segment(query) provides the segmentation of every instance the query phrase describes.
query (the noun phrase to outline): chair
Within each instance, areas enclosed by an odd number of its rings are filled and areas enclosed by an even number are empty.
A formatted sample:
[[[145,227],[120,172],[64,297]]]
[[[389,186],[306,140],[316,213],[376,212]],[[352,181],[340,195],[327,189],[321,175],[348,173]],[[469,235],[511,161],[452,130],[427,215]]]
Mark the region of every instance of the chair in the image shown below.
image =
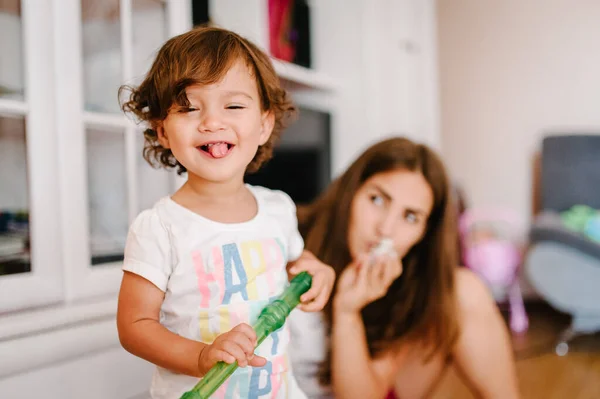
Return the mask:
[[[548,136],[543,139],[541,153],[540,186],[541,212],[535,217],[530,230],[530,248],[526,256],[524,268],[531,283],[538,293],[553,307],[572,316],[572,323],[561,335],[555,349],[558,355],[565,355],[569,349],[569,341],[577,335],[600,331],[600,244],[588,238],[583,234],[566,226],[560,214],[577,205],[583,205],[600,210],[600,135],[572,135]]]

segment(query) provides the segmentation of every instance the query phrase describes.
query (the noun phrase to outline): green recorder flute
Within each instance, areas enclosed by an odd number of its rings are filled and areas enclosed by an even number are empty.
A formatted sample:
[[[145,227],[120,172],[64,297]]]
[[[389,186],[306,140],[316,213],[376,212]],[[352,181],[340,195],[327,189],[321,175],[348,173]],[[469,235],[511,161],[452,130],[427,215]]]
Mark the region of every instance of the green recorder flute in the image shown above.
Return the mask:
[[[306,272],[302,272],[293,278],[286,290],[282,293],[280,297],[265,307],[262,311],[253,327],[257,336],[257,348],[268,335],[282,327],[291,311],[300,303],[300,296],[308,290],[312,283],[312,277]],[[208,399],[238,367],[237,361],[231,364],[223,362],[217,362],[205,375],[195,387],[181,396],[181,399]]]

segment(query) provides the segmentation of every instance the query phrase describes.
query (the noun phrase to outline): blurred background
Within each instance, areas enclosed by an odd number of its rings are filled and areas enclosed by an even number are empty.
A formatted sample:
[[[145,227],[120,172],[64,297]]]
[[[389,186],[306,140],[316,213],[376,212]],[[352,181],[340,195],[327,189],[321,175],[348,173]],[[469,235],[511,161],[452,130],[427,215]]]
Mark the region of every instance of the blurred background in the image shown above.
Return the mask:
[[[138,213],[177,188],[183,181],[172,172],[153,169],[141,158],[142,128],[120,113],[117,92],[120,85],[139,83],[163,41],[207,21],[233,30],[253,40],[272,56],[277,72],[301,109],[299,120],[287,130],[269,165],[247,181],[287,191],[298,204],[310,201],[367,146],[390,135],[402,135],[431,146],[443,156],[454,185],[460,219],[458,244],[464,265],[474,270],[488,283],[511,330],[523,398],[600,398],[600,289],[600,15],[600,0],[533,0],[527,1],[425,0],[0,0],[0,398],[20,399],[43,394],[47,398],[145,398],[153,366],[126,353],[119,344],[115,325],[116,297],[121,275],[120,264],[129,223]],[[454,370],[449,370],[433,398],[468,398],[472,397]]]

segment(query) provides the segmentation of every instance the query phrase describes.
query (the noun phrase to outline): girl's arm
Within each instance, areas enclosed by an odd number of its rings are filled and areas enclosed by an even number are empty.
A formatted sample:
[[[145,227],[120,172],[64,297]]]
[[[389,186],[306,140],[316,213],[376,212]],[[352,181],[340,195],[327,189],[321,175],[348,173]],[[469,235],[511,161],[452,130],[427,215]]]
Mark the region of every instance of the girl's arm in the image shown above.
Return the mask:
[[[383,399],[393,387],[394,378],[400,366],[401,356],[399,351],[391,349],[375,359],[371,358],[367,347],[366,336],[361,315],[357,313],[353,314],[334,311],[332,330],[332,384],[336,398],[367,398]]]
[[[197,341],[187,339],[171,332],[159,323],[160,310],[164,297],[164,293],[149,281],[133,273],[124,272],[118,301],[117,324],[120,342],[127,351],[152,363],[175,372],[197,377],[201,376],[209,370],[200,370],[199,363],[200,354],[207,345]]]
[[[196,377],[202,377],[219,361],[230,363],[237,361],[240,367],[263,367],[267,362],[264,357],[254,355],[257,337],[252,327],[244,323],[239,324],[231,330],[217,336],[211,345],[182,337],[170,331],[159,323],[160,310],[164,295],[162,291],[149,281],[133,273],[125,272],[122,281],[117,314],[117,325],[121,344],[129,352],[154,364],[174,372]]]

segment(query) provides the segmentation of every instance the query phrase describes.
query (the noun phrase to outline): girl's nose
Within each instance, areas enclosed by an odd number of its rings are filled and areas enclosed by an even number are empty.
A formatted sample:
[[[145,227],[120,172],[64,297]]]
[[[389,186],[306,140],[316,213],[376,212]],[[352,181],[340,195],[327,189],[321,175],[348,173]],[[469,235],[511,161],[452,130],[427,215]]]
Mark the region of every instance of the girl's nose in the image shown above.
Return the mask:
[[[201,119],[198,128],[199,132],[207,133],[216,132],[223,129],[224,125],[223,121],[217,110],[211,110],[207,109],[202,112]]]

